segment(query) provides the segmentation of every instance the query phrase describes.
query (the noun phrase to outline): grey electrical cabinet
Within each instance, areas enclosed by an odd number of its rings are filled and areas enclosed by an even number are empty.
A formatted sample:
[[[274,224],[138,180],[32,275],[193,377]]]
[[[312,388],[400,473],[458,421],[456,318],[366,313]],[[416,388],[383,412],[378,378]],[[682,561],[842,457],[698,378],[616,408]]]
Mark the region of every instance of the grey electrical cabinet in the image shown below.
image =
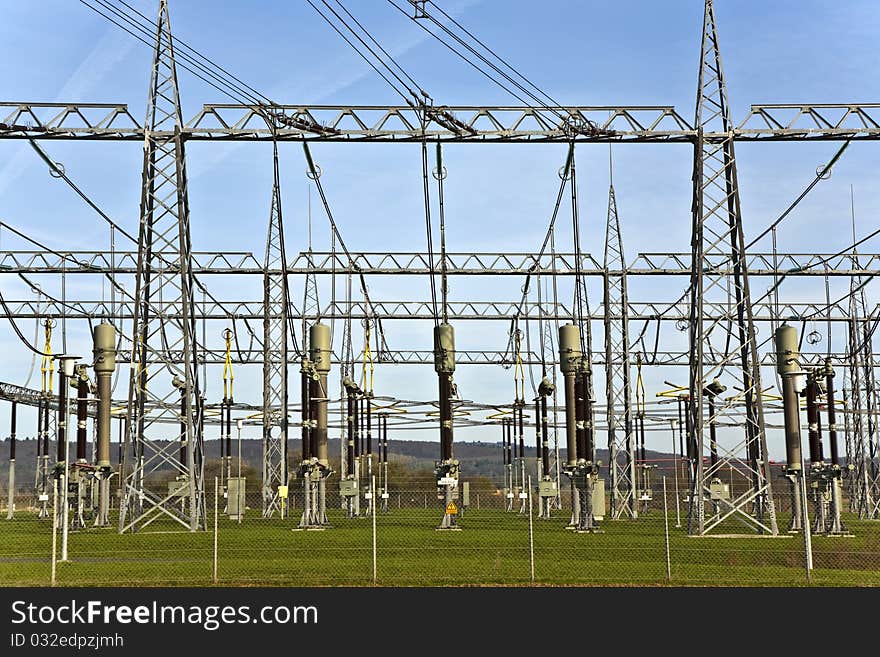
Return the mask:
[[[555,481],[551,480],[541,480],[538,484],[538,493],[540,498],[555,498],[557,495],[557,486]]]
[[[469,482],[461,482],[461,501],[460,506],[465,507],[470,506],[469,487]]]
[[[341,496],[345,498],[354,497],[358,495],[358,491],[357,480],[353,478],[349,479],[341,479],[339,482],[339,491]]]
[[[592,509],[594,520],[600,520],[604,519],[605,513],[605,495],[604,478],[598,477],[593,481],[592,498]]]
[[[230,477],[228,480],[227,514],[230,519],[239,520],[243,518],[246,506],[245,505],[246,479],[243,477]]]

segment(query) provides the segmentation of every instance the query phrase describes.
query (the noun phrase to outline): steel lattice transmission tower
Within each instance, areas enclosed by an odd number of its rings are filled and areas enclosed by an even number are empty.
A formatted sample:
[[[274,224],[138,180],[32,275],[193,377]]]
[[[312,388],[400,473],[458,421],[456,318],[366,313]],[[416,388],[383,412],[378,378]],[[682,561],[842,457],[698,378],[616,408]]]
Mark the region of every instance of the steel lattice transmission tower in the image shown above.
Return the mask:
[[[149,97],[145,126],[144,157],[130,379],[122,478],[123,484],[119,531],[135,531],[158,518],[169,516],[194,531],[205,528],[203,476],[202,405],[197,368],[197,347],[194,315],[190,228],[181,108],[167,2],[160,0]],[[160,468],[172,468],[176,483],[165,488],[155,487],[148,477]]]
[[[772,491],[761,396],[760,362],[757,353],[748,280],[734,146],[734,127],[731,118],[717,34],[713,2],[706,0],[705,6],[695,121],[691,294],[689,312],[689,405],[688,455],[691,463],[691,490],[687,531],[692,534],[704,535],[734,516],[760,532],[778,533]],[[748,475],[749,482],[744,490],[731,490],[725,500],[720,475],[731,468]],[[713,444],[716,426],[729,420],[738,425],[745,410],[745,436],[737,441],[734,430],[725,430],[724,440]],[[730,378],[726,388],[737,394],[705,400],[706,386],[722,376]],[[703,304],[723,297],[731,309],[728,317],[705,318]],[[704,350],[711,339],[720,346],[716,351],[728,354],[719,365],[704,368]],[[709,260],[728,262],[731,274],[721,273],[711,266]],[[704,496],[713,496],[713,515],[707,519],[704,514]],[[704,448],[708,442],[713,454],[711,463],[703,464]],[[706,413],[706,405],[715,413]]]
[[[273,142],[273,187],[264,266],[263,369],[263,426],[262,511],[263,517],[271,517],[276,510],[281,511],[278,486],[288,485],[288,467],[287,448],[288,426],[288,333],[289,320],[287,269],[281,200],[277,142]]]
[[[638,514],[635,487],[635,461],[631,409],[630,356],[628,329],[626,266],[613,183],[609,187],[609,195],[604,257],[604,329],[606,384],[606,414],[608,430],[610,507],[613,520],[623,517],[636,518]]]
[[[878,399],[873,361],[871,330],[868,325],[868,309],[861,276],[851,278],[850,298],[849,302],[850,314],[848,338],[849,364],[848,370],[850,383],[852,412],[851,417],[852,437],[847,442],[847,463],[851,465],[849,490],[851,510],[864,519],[877,519],[880,515],[880,473],[878,469],[877,458],[880,453],[880,438],[876,424],[876,414],[878,407]],[[852,255],[857,262],[857,254]]]

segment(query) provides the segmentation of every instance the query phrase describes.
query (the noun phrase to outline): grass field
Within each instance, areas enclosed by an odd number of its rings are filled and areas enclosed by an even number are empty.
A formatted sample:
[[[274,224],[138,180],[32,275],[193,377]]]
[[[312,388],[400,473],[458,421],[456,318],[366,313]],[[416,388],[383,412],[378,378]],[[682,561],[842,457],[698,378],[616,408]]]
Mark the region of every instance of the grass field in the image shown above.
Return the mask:
[[[671,580],[667,580],[663,516],[655,511],[635,521],[605,521],[600,534],[576,534],[563,528],[568,518],[561,512],[552,520],[534,520],[535,583],[553,585],[805,585],[803,545],[801,535],[772,538],[692,538],[670,520]],[[460,519],[461,532],[436,532],[440,512],[430,509],[397,509],[377,516],[376,544],[377,585],[530,585],[529,518],[496,510],[470,510]],[[218,530],[218,585],[292,585],[297,586],[372,585],[372,534],[370,518],[346,519],[339,510],[330,510],[331,530],[294,532],[298,518],[265,520],[255,511],[240,524],[221,517]],[[213,532],[190,533],[174,523],[156,523],[141,533],[120,535],[111,529],[96,529],[69,534],[69,561],[57,564],[58,585],[212,585]],[[844,518],[853,537],[813,537],[813,585],[880,585],[880,522]],[[0,521],[0,580],[6,586],[46,585],[50,583],[51,521],[20,512],[14,521]]]

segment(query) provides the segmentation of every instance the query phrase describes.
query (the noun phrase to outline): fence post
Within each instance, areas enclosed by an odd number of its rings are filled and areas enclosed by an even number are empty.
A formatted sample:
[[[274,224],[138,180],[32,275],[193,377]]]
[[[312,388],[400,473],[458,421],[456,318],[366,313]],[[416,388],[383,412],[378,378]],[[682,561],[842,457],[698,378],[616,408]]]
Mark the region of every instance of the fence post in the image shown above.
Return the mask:
[[[476,498],[476,507],[478,511],[480,508],[480,495],[481,494],[477,493]]]
[[[534,546],[533,519],[532,487],[531,482],[531,477],[529,474],[528,481],[528,504],[529,548],[530,570],[530,581],[533,583],[535,579]]]
[[[670,549],[668,525],[668,512],[666,486],[666,476],[663,476],[663,487],[664,519],[665,541],[666,571],[666,575],[667,581],[671,581],[671,566]]]
[[[372,533],[372,583],[375,585],[377,581],[377,546],[376,521],[375,475],[372,474],[370,484],[371,500],[372,502],[371,507],[372,511],[371,515]]]
[[[58,503],[58,480],[53,478],[53,513],[52,536],[51,567],[51,586],[56,586],[56,580],[57,548]]]
[[[219,501],[218,497],[219,493],[218,477],[215,476],[214,481],[214,514],[213,537],[213,581],[216,585],[218,581],[218,507]]]

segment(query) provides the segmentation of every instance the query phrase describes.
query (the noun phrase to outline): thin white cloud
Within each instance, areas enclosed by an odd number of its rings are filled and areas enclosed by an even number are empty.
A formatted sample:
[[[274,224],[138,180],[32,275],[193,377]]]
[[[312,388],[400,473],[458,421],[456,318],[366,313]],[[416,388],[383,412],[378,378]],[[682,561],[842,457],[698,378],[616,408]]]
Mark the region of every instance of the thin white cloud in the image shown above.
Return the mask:
[[[136,42],[116,28],[111,26],[73,72],[55,98],[54,102],[64,102],[81,100],[98,87],[98,86],[128,54]],[[18,148],[0,171],[0,195],[25,171],[40,162],[28,145],[24,144]]]

